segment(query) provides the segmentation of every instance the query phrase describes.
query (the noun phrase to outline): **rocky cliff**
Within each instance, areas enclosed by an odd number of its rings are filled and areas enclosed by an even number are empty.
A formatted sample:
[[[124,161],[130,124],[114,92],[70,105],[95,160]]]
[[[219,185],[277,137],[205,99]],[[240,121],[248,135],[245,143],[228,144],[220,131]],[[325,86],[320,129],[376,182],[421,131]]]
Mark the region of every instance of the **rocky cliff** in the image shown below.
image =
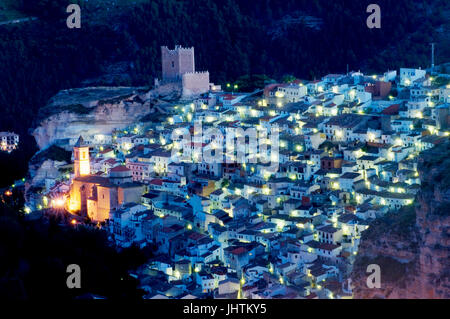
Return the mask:
[[[32,133],[40,149],[43,149],[55,143],[65,145],[68,139],[75,138],[81,135],[90,136],[97,134],[109,134],[115,129],[122,129],[137,122],[145,116],[164,109],[168,105],[180,99],[180,93],[169,84],[160,86],[156,89],[148,91],[141,88],[127,87],[92,87],[64,90],[52,98],[46,106],[40,109],[36,122],[35,128]]]
[[[355,262],[352,274],[354,298],[450,298],[450,140],[440,145],[422,154],[419,158],[419,172],[422,183],[421,189],[417,195],[414,206],[404,208],[373,222],[367,231],[363,234],[358,256]],[[366,281],[370,273],[366,273],[368,264],[379,264],[381,271],[381,288],[368,288]]]
[[[81,135],[106,134],[110,133],[115,127],[119,129],[128,126],[150,112],[151,106],[148,96],[145,92],[136,88],[121,87],[117,88],[98,87],[92,88],[73,89],[61,91],[54,97],[49,102],[47,106],[41,108],[38,118],[37,128],[32,133],[40,149],[44,148],[56,142],[60,142]]]

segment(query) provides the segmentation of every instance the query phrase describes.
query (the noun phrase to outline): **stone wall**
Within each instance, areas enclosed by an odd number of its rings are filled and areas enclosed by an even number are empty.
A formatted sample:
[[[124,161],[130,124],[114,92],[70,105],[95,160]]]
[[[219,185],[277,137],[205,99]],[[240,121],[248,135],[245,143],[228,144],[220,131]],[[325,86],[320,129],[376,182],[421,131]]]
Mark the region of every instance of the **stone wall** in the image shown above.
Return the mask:
[[[182,78],[183,96],[189,96],[201,94],[209,91],[209,72],[195,72],[193,73],[189,73],[183,74]]]

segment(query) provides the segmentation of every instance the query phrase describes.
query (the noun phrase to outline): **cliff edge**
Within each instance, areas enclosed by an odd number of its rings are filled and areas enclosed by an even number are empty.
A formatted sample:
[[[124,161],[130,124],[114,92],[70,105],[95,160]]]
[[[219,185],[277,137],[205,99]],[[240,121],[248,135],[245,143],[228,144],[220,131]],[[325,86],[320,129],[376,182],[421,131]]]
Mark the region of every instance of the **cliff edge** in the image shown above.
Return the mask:
[[[414,205],[389,214],[373,222],[367,231],[363,233],[358,255],[355,262],[351,276],[353,287],[354,298],[450,298],[450,140],[447,141],[421,154],[419,158],[418,169],[422,183],[421,188],[416,197]],[[366,273],[367,266],[371,264],[379,264],[381,272],[381,288],[371,288],[367,287],[366,280],[370,273]]]

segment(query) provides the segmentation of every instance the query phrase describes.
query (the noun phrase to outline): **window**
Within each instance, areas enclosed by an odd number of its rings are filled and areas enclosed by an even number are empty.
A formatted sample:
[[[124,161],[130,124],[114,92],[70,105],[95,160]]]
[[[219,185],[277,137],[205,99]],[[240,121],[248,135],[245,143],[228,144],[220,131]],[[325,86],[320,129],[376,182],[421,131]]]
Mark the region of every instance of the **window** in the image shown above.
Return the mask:
[[[174,68],[174,61],[172,61],[172,68]]]

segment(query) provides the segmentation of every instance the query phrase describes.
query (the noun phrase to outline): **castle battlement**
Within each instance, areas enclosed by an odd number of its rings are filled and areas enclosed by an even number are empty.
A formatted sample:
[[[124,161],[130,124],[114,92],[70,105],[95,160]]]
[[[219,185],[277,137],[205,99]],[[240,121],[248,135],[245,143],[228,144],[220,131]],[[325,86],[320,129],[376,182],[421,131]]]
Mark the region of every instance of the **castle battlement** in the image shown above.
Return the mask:
[[[209,75],[209,71],[196,71],[194,72],[187,72],[183,74],[183,76],[186,75]]]
[[[166,46],[162,46],[161,49],[165,51],[167,53],[173,55],[175,55],[181,52],[183,52],[190,53],[194,51],[194,47],[183,47],[179,45],[177,45],[176,44],[175,49],[170,49]]]

